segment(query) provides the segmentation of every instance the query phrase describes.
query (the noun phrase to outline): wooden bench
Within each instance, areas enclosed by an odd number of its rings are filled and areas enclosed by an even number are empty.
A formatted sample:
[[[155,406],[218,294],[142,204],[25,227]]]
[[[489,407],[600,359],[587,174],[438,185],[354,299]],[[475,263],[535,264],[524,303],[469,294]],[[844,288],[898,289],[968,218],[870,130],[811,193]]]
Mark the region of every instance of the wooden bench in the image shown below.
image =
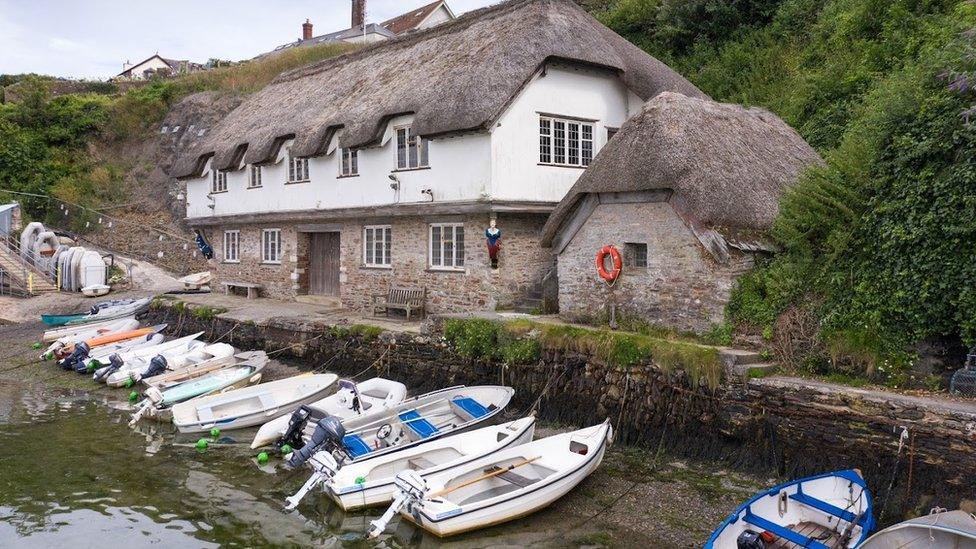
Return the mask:
[[[262,288],[262,286],[258,284],[242,282],[228,282],[230,281],[220,283],[224,286],[225,294],[231,294],[233,288],[241,288],[246,290],[246,295],[247,299],[255,299],[259,297],[259,292]]]
[[[411,314],[419,311],[422,318],[425,311],[426,289],[416,289],[390,288],[386,294],[378,294],[373,296],[373,315],[376,316],[378,312],[382,311],[388,316],[391,309],[405,310],[407,321],[410,321]]]

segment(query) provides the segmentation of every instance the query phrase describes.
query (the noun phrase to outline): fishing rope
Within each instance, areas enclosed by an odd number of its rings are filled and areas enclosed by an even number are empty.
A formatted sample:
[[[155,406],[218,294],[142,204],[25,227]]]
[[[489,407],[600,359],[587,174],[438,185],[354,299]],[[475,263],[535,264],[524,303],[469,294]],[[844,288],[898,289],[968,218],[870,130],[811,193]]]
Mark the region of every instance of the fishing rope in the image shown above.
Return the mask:
[[[377,365],[381,363],[393,346],[392,342],[383,353],[371,364],[366,368],[350,378],[354,380],[360,376],[364,374]],[[387,374],[390,372],[387,370]]]
[[[902,427],[902,431],[898,441],[898,448],[896,454],[892,472],[879,516],[878,521],[879,524],[883,523],[883,520],[893,487],[894,481],[897,476],[900,462],[900,455],[905,445],[905,443],[909,438],[909,432],[907,427]]]
[[[327,334],[324,332],[320,334],[309,339],[297,342],[293,344],[271,352],[266,353],[269,357],[274,356],[278,354],[287,350],[301,346],[321,338]]]
[[[219,338],[215,340],[214,339],[214,343],[220,342],[221,341],[226,337],[232,333],[240,324],[239,323],[235,323],[230,329]]]

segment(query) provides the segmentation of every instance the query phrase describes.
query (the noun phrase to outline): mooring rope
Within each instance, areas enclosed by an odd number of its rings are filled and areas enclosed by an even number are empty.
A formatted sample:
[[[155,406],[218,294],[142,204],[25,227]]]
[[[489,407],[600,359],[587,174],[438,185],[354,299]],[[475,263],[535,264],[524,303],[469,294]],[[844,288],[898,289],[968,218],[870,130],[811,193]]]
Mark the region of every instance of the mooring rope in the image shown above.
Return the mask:
[[[896,454],[892,472],[879,516],[878,521],[879,524],[883,523],[883,520],[893,487],[893,485],[898,473],[900,461],[900,456],[907,440],[909,440],[909,432],[907,427],[902,427],[902,431],[898,440],[898,448]]]

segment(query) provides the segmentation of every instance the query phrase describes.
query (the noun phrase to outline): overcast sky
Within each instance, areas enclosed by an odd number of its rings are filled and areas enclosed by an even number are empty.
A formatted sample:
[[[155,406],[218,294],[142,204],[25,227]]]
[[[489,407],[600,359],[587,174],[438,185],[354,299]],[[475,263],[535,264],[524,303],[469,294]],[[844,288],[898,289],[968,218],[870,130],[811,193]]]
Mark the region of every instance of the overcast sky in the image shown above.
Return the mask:
[[[300,37],[302,24],[307,17],[314,24],[314,35],[349,28],[351,0],[0,0],[0,74],[37,73],[64,77],[103,78],[117,75],[124,60],[141,61],[157,52],[164,57],[204,62],[210,58],[238,60],[247,59]],[[432,0],[367,0],[367,22],[379,22],[427,3]],[[498,2],[494,0],[447,0],[456,14]]]

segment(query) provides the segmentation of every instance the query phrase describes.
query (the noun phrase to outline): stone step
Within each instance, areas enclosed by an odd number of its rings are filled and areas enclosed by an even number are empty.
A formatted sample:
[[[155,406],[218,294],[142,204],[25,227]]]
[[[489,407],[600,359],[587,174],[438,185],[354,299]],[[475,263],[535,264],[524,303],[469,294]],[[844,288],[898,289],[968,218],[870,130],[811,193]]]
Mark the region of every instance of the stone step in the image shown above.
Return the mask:
[[[319,305],[332,308],[341,308],[341,302],[340,298],[332,296],[310,295],[300,295],[295,297],[295,302]]]
[[[779,366],[775,363],[752,363],[748,364],[736,365],[731,368],[734,375],[741,377],[743,381],[748,381],[748,379],[755,377],[765,377],[774,373],[778,370]]]
[[[764,362],[764,360],[758,352],[747,350],[724,347],[718,349],[724,363],[729,366],[756,364]]]

